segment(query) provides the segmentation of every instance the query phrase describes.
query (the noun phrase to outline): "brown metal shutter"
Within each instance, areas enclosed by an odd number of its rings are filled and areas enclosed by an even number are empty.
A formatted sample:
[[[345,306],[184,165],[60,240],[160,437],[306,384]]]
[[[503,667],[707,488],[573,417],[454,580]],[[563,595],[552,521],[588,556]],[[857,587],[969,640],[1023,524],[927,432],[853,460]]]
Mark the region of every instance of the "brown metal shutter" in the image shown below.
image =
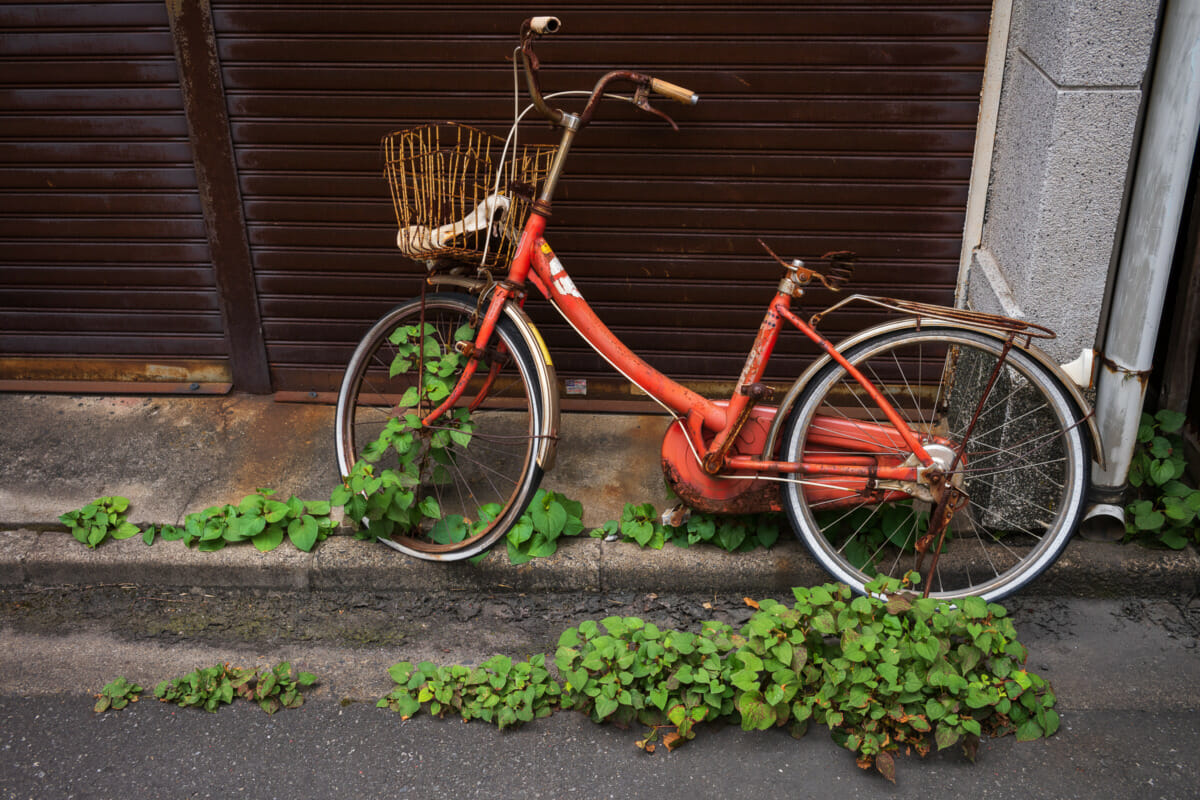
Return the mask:
[[[61,381],[140,381],[227,384],[226,347],[215,292],[165,7],[161,2],[51,3],[0,6],[0,195],[0,286],[0,378],[6,388],[62,387]]]
[[[698,90],[703,100],[693,109],[660,102],[681,124],[679,134],[655,119],[616,104],[606,105],[573,151],[548,237],[596,310],[633,348],[669,374],[702,383],[735,379],[780,272],[754,242],[760,236],[789,258],[851,248],[863,257],[853,289],[947,303],[953,295],[989,17],[989,3],[892,1],[813,4],[698,2],[675,6],[562,2],[555,7],[564,29],[541,46],[546,90],[589,88],[608,67],[640,69]],[[216,0],[214,14],[273,379],[276,390],[332,391],[357,337],[387,308],[417,293],[422,269],[394,251],[395,224],[380,173],[377,139],[389,130],[447,118],[501,132],[512,110],[510,55],[526,5],[500,3],[358,4],[347,7],[295,0],[266,5]],[[528,306],[550,343],[561,378],[609,378],[614,374],[539,300]],[[769,377],[780,381],[797,374],[813,349],[796,335],[782,345]],[[854,331],[877,318],[868,310],[831,317],[830,331]],[[830,298],[815,290],[807,303],[815,308]]]

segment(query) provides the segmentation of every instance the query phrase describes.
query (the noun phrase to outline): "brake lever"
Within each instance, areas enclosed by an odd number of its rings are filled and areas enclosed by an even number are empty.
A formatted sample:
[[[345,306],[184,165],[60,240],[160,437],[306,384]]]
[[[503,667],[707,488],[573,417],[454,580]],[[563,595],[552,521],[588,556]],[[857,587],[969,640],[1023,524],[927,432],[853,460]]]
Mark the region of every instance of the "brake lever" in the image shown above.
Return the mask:
[[[678,132],[679,128],[673,119],[664,112],[652,106],[649,101],[649,88],[645,85],[639,85],[635,91],[634,98],[634,104],[641,110],[648,112],[661,118],[671,125],[674,131]]]
[[[813,280],[817,280],[830,291],[839,292],[850,281],[857,256],[853,251],[831,251],[820,257],[829,263],[829,271],[821,272],[807,267],[799,259],[789,264],[779,256],[760,238],[758,242],[774,260],[786,269],[794,272],[801,283],[806,284]]]

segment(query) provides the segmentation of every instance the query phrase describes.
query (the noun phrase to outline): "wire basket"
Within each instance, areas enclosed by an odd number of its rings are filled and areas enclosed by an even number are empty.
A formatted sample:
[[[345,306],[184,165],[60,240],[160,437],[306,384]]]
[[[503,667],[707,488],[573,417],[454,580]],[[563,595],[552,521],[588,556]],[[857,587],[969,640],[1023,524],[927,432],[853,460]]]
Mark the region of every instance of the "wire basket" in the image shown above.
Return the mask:
[[[406,256],[431,263],[444,258],[473,262],[484,268],[509,262],[530,208],[545,179],[557,147],[527,144],[505,152],[505,139],[456,123],[440,123],[389,133],[382,141],[387,176],[399,225],[397,245]]]

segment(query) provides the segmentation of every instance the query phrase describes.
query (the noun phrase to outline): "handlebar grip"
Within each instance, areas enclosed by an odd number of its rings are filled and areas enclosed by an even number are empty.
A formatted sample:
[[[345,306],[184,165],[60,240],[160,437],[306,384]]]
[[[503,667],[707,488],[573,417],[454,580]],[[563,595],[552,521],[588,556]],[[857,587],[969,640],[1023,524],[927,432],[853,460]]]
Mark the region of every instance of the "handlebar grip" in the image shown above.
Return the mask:
[[[650,83],[650,90],[681,103],[693,105],[698,102],[699,96],[690,90],[680,86],[655,78],[651,78]]]
[[[556,32],[562,24],[558,17],[551,16],[540,16],[530,18],[529,22],[529,26],[532,31],[537,34],[552,34]]]

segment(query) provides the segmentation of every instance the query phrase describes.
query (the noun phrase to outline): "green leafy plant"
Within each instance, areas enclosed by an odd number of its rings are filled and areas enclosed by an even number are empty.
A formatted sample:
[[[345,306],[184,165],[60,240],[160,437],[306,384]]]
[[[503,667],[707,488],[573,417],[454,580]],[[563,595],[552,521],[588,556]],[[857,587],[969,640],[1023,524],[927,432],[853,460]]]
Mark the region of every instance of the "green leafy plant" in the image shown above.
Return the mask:
[[[677,526],[663,525],[652,503],[635,504],[627,503],[619,520],[609,521],[590,532],[596,538],[614,536],[621,541],[635,543],[644,548],[661,549],[668,543],[684,548],[703,543],[714,545],[730,552],[743,552],[759,547],[768,548],[774,545],[778,539],[780,528],[778,515],[769,513],[749,515],[714,515],[693,511],[684,524]]]
[[[124,676],[115,679],[103,687],[100,694],[96,695],[97,701],[94,707],[95,712],[99,713],[109,710],[120,710],[132,702],[137,702],[144,688],[139,685],[128,681]]]
[[[201,708],[209,712],[215,712],[219,706],[232,703],[236,690],[253,680],[256,674],[254,670],[231,668],[226,663],[195,670],[179,678],[160,682],[155,689],[155,696],[161,701],[183,707]]]
[[[314,674],[302,671],[293,675],[292,667],[289,662],[281,662],[272,668],[263,671],[258,677],[252,693],[248,689],[241,695],[246,699],[257,703],[267,714],[272,714],[281,708],[295,709],[304,704],[302,689],[315,683],[316,678]]]
[[[261,673],[256,669],[230,667],[227,663],[195,670],[182,677],[158,683],[154,694],[160,701],[184,707],[195,707],[214,713],[221,705],[231,704],[236,697],[256,703],[270,715],[281,708],[298,708],[304,703],[302,688],[312,685],[316,679],[312,673],[300,672],[294,676],[290,662],[282,662],[272,668],[264,669]]]
[[[331,506],[327,501],[303,501],[293,495],[285,502],[272,499],[273,490],[259,487],[255,494],[244,497],[238,505],[213,506],[186,516],[183,526],[150,526],[143,533],[143,542],[151,545],[157,536],[165,541],[182,540],[190,547],[194,546],[203,551],[217,551],[229,544],[249,541],[260,551],[269,552],[281,544],[285,537],[300,550],[308,552],[337,528],[330,516]]]
[[[802,735],[810,719],[826,725],[837,743],[856,753],[860,767],[875,766],[888,780],[894,780],[893,752],[903,746],[924,755],[930,748],[929,733],[939,750],[960,742],[968,758],[974,758],[981,734],[1015,731],[1020,741],[1051,735],[1059,728],[1054,696],[1043,679],[1022,669],[1026,654],[1003,607],[970,597],[956,605],[894,593],[888,603],[870,596],[855,597],[844,584],[793,590],[797,601],[791,608],[766,600],[740,633],[744,643],[730,658],[742,727],[749,730],[789,724],[794,735]],[[884,588],[883,580],[868,587],[876,591]]]
[[[479,519],[470,521],[457,514],[445,515],[434,497],[417,498],[414,492],[421,470],[431,468],[419,458],[421,421],[409,413],[402,419],[392,418],[376,440],[364,448],[364,459],[357,462],[341,486],[335,488],[331,496],[331,505],[344,507],[346,518],[353,523],[358,539],[374,539],[419,526],[423,520],[435,521],[429,534],[432,541],[443,544],[460,542],[485,528],[500,510],[499,504],[486,504],[479,509]],[[506,535],[507,551],[512,564],[523,564],[536,557],[548,557],[556,551],[561,537],[578,535],[583,531],[582,504],[559,493],[539,489],[528,508]],[[450,446],[467,447],[470,441],[471,424],[464,409],[455,409],[453,427],[433,432],[427,459],[440,471]],[[399,467],[378,469],[373,462],[388,452],[394,453],[399,461]]]
[[[376,703],[409,718],[426,705],[435,716],[455,712],[465,719],[484,719],[503,727],[530,721],[559,707],[583,712],[596,722],[648,725],[650,731],[636,745],[651,753],[659,740],[670,750],[695,736],[698,723],[729,720],[750,731],[785,726],[799,738],[813,722],[827,726],[834,741],[853,752],[859,765],[895,780],[894,754],[901,749],[922,755],[957,744],[974,760],[981,736],[1014,733],[1021,742],[1055,734],[1059,726],[1055,696],[1043,679],[1024,669],[1027,651],[1016,639],[1014,626],[1001,606],[970,597],[954,605],[909,594],[910,584],[880,579],[868,588],[891,599],[855,595],[842,583],[795,590],[792,607],[772,600],[749,601],[755,612],[737,633],[720,621],[705,621],[699,633],[661,629],[638,618],[614,616],[568,628],[560,636],[554,659],[562,685],[551,678],[540,655],[518,664],[500,655],[478,667],[397,664],[389,671],[396,688]]]
[[[626,503],[619,521],[619,530],[624,540],[633,541],[643,547],[649,547],[660,550],[665,545],[665,535],[663,526],[658,522],[658,515],[654,506],[650,502],[637,505]]]
[[[377,702],[377,707],[387,708],[408,719],[426,705],[432,714],[439,717],[455,712],[465,721],[478,719],[495,724],[501,729],[521,724],[550,714],[557,706],[561,688],[545,667],[545,655],[539,654],[526,661],[514,661],[507,656],[497,655],[477,667],[471,668],[459,665],[437,667],[432,662],[423,662],[415,666],[409,662],[400,662],[388,669],[395,686],[392,691]]]
[[[734,646],[729,625],[714,621],[705,621],[700,634],[672,630],[664,631],[635,617],[611,617],[596,622],[588,621],[562,632],[554,661],[565,682],[561,705],[583,712],[596,722],[611,721],[623,727],[636,722],[650,726],[655,736],[663,727],[673,729],[664,740],[669,749],[694,736],[694,724],[730,715],[734,709],[734,699],[725,659]]]
[[[665,527],[668,541],[683,548],[702,543],[714,545],[730,552],[743,552],[759,548],[770,548],[777,542],[780,531],[780,518],[778,514],[768,513],[749,515],[723,516],[693,513],[683,527]]]
[[[126,513],[130,503],[129,498],[118,496],[99,498],[79,509],[65,513],[58,518],[77,540],[93,549],[110,537],[117,540],[129,538],[139,533],[139,528],[126,520]]]
[[[579,535],[583,530],[583,508],[581,503],[555,492],[539,488],[526,512],[506,535],[507,552],[511,563],[516,564],[525,563],[536,557],[548,557],[556,552],[560,537]]]
[[[1197,516],[1200,512],[1200,491],[1182,482],[1187,468],[1182,438],[1178,435],[1186,420],[1185,414],[1163,409],[1152,415],[1143,413],[1138,432],[1139,445],[1134,455],[1129,474],[1129,482],[1137,491],[1137,498],[1126,507],[1126,540],[1138,539],[1162,544],[1173,549],[1180,549],[1190,542],[1200,542],[1200,527],[1197,523]]]
[[[331,504],[344,507],[347,519],[352,520],[359,538],[374,539],[416,529],[427,519],[434,523],[429,536],[436,543],[459,543],[487,525],[499,510],[498,506],[483,506],[480,520],[468,520],[459,515],[445,515],[434,496],[418,497],[415,491],[423,475],[436,484],[450,482],[451,448],[466,448],[470,443],[474,428],[468,408],[455,408],[441,418],[436,429],[426,429],[414,412],[390,419],[376,439],[363,448],[362,457],[331,495]],[[454,385],[453,377],[463,357],[452,348],[442,348],[433,325],[425,324],[423,330],[418,326],[400,326],[389,337],[395,353],[389,369],[391,378],[420,366],[420,385],[407,388],[398,405],[406,408],[433,407],[449,395]],[[456,331],[450,341],[473,340],[475,331],[465,324]],[[396,459],[396,466],[377,470],[375,465],[389,453]]]

